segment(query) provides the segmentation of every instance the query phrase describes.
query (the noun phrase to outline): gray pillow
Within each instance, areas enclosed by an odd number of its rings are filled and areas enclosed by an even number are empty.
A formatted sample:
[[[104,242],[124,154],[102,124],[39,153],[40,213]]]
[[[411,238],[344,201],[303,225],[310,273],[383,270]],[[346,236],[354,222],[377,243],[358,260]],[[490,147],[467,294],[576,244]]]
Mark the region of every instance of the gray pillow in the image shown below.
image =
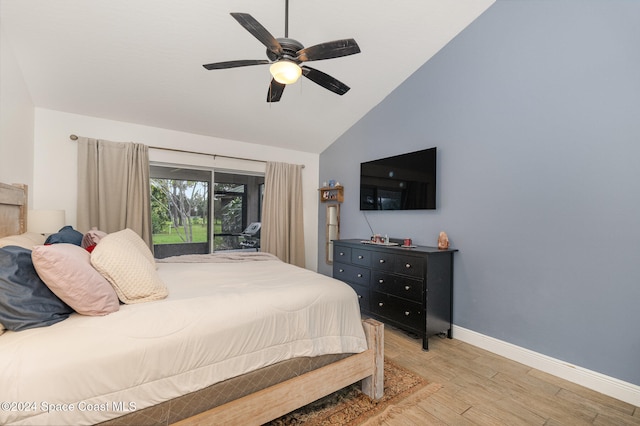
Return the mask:
[[[18,331],[31,328],[48,326],[64,320],[74,311],[55,295],[38,276],[31,259],[31,250],[16,246],[8,246],[0,249],[0,322],[8,330]]]

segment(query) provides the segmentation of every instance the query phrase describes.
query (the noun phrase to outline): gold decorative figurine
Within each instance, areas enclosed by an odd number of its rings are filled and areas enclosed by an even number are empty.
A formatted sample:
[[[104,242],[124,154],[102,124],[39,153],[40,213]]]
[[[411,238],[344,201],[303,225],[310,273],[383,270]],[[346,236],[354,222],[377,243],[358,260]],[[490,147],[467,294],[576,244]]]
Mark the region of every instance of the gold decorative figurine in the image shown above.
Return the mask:
[[[449,240],[447,234],[443,231],[442,230],[439,234],[438,241],[438,249],[444,250],[449,248]]]

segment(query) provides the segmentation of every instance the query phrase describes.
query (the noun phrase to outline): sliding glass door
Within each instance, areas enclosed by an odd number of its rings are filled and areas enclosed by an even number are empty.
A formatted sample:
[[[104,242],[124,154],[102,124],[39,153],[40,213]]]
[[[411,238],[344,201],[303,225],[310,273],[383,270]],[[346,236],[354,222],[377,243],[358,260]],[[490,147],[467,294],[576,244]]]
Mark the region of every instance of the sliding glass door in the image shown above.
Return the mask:
[[[210,203],[211,180],[212,172],[205,170],[196,170],[155,166],[150,166],[151,183],[151,203],[154,252],[157,258],[183,254],[200,254],[210,252],[210,238],[211,232],[209,214],[211,208]]]
[[[150,167],[151,203],[154,252],[156,258],[185,254],[201,254],[222,250],[260,250],[260,218],[264,177],[239,173],[223,172],[153,165]]]
[[[214,250],[259,250],[259,229],[261,209],[262,193],[264,185],[264,177],[230,173],[224,173],[216,172],[214,187]]]

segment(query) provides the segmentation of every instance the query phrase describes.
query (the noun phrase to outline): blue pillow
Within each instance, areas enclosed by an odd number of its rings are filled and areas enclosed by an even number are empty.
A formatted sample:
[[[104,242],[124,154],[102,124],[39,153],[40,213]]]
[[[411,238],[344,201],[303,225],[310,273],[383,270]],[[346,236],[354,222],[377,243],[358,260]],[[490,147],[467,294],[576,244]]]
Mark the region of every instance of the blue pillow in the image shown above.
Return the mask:
[[[65,319],[74,311],[55,295],[38,276],[31,259],[31,250],[16,246],[8,246],[0,249],[0,322],[6,329],[16,331],[32,328],[52,325]]]
[[[73,229],[72,226],[65,226],[59,230],[58,233],[52,234],[46,239],[45,244],[67,243],[76,245],[81,246],[83,234],[78,231]]]

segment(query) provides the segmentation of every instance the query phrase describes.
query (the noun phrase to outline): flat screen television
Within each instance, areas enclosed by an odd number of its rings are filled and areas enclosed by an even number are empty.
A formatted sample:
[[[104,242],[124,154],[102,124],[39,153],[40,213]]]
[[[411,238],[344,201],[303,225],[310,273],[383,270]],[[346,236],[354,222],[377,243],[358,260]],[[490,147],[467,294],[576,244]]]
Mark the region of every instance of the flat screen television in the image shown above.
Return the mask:
[[[429,210],[436,209],[436,167],[437,147],[427,149],[361,163],[360,180],[360,210]]]

